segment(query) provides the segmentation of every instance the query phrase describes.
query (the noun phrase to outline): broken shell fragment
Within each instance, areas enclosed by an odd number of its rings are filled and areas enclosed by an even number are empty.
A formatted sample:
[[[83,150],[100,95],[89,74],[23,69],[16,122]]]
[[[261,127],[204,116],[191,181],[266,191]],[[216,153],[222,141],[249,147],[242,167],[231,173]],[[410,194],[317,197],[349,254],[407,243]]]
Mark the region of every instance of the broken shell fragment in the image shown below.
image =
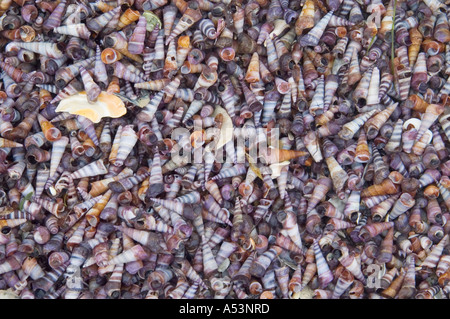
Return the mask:
[[[75,115],[80,115],[85,117],[95,123],[99,123],[101,119],[107,117],[118,118],[126,114],[127,110],[122,100],[116,96],[102,91],[98,97],[96,102],[90,104],[84,91],[61,100],[55,111],[58,112],[66,112]]]

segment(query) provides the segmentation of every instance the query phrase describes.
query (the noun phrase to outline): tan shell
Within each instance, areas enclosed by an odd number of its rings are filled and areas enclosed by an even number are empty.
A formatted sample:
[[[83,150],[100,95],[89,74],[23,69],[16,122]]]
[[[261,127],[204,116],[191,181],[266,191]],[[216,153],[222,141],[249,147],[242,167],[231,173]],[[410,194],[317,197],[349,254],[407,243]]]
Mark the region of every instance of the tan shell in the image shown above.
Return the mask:
[[[216,150],[219,149],[227,143],[233,138],[234,126],[232,120],[225,109],[219,106],[217,106],[213,114],[212,113],[212,117],[216,117],[220,113],[223,117],[223,123],[221,128],[220,135],[219,139],[216,145]]]

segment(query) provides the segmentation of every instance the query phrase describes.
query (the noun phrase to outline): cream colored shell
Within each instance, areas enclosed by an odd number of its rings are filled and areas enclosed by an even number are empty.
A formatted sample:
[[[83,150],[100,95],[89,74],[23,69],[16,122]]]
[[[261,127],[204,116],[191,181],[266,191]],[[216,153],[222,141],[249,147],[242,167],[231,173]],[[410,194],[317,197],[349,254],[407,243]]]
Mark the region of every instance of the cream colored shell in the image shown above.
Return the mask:
[[[118,118],[126,114],[127,110],[122,100],[116,96],[102,91],[98,97],[97,101],[94,103],[88,103],[86,92],[84,91],[61,100],[55,112],[67,112],[76,115],[81,115],[91,120],[92,122],[97,123],[104,117]]]

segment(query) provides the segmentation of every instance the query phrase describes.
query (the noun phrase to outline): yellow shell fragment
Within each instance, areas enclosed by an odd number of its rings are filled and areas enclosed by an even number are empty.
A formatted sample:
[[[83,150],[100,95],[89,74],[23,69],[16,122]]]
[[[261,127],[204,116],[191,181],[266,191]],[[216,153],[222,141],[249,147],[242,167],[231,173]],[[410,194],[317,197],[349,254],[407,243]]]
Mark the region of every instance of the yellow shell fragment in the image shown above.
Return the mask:
[[[258,167],[256,166],[249,160],[249,165],[250,169],[262,180],[263,180],[263,177]],[[246,153],[246,157],[249,159],[249,155],[247,154]]]
[[[143,15],[146,19],[147,21],[146,30],[150,32],[154,29],[156,25],[158,25],[160,29],[162,26],[162,24],[160,20],[157,15],[156,15],[151,11],[144,11]]]
[[[220,149],[223,146],[231,140],[232,140],[233,136],[234,126],[232,120],[225,109],[219,106],[217,106],[212,116],[213,117],[217,116],[218,114],[222,114],[223,116],[223,123],[220,132],[220,136],[217,144],[216,145],[216,150]]]
[[[118,118],[126,114],[127,110],[122,100],[116,96],[102,91],[98,97],[97,101],[94,103],[88,103],[86,92],[84,91],[61,100],[55,112],[67,112],[71,114],[84,116],[92,121],[92,122],[97,123],[104,117]]]

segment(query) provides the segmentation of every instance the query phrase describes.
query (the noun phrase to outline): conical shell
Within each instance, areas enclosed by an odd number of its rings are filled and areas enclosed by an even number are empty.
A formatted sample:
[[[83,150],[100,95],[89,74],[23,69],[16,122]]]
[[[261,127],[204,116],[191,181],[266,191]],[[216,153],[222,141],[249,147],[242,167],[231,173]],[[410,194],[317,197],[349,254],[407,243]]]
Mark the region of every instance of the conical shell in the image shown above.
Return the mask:
[[[300,39],[300,44],[303,46],[315,46],[318,44],[321,37],[327,25],[333,14],[333,11],[329,11],[309,32]],[[301,14],[299,18],[300,20],[301,18]]]
[[[101,159],[86,165],[73,173],[69,176],[73,179],[79,179],[84,177],[88,177],[102,175],[107,173],[108,171],[105,166],[102,160]]]

